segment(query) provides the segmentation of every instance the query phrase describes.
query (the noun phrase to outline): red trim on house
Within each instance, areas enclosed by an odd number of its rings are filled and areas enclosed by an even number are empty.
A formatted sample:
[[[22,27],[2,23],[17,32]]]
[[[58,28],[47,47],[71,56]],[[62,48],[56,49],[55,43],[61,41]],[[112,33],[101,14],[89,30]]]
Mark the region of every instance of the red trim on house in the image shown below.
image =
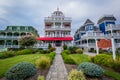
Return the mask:
[[[37,40],[46,41],[58,41],[56,40],[65,41],[72,41],[74,39],[71,37],[41,37],[37,38]]]

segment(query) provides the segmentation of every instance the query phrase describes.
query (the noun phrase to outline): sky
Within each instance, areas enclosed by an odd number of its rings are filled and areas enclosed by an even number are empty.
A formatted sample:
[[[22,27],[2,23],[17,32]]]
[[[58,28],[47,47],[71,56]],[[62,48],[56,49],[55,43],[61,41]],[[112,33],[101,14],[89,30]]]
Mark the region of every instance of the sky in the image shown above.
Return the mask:
[[[44,17],[46,17],[51,16],[51,12],[52,14],[59,6],[59,10],[63,12],[64,13],[66,17],[71,17],[72,19],[72,34],[73,36],[75,32],[88,18],[92,20],[95,24],[97,27],[97,22],[100,17],[104,15],[114,15],[117,19],[116,24],[120,24],[120,9],[119,4],[120,6],[120,0],[0,0],[0,30],[3,29],[4,29],[8,26],[32,26],[36,28],[37,29],[40,36],[44,36]]]

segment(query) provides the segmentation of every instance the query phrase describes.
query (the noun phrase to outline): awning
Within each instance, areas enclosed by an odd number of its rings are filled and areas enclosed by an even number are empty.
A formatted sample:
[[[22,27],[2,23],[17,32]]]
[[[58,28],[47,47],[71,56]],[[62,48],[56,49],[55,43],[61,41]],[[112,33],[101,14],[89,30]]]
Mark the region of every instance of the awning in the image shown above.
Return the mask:
[[[37,40],[46,41],[58,41],[56,40],[63,41],[72,41],[74,39],[71,37],[41,37],[37,38]]]

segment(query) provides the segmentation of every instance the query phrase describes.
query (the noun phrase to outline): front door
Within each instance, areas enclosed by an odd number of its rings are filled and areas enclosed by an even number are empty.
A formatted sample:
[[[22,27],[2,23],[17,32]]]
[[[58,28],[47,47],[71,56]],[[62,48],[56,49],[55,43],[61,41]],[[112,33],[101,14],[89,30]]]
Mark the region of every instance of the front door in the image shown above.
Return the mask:
[[[61,46],[61,41],[56,41],[56,46]]]

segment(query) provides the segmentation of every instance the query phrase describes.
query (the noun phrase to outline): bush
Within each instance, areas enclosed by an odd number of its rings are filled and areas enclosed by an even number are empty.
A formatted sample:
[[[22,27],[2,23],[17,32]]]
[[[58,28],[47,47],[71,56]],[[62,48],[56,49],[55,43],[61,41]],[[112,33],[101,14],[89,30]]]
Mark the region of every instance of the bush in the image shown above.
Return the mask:
[[[6,51],[4,52],[0,52],[0,59],[2,59],[15,56],[15,52],[13,51]]]
[[[101,54],[105,54],[110,52],[107,50],[101,50],[100,48],[99,53]]]
[[[113,69],[118,72],[120,72],[120,60],[115,60],[117,61],[114,61],[111,63],[112,67],[111,65],[112,69]]]
[[[32,51],[28,49],[23,49],[25,50],[21,50],[16,53],[18,55],[30,54],[32,54]]]
[[[41,54],[47,54],[51,52],[48,50],[44,50],[42,51],[43,53]]]
[[[37,51],[37,50],[33,48],[29,48],[27,49],[31,51],[31,53],[36,53]]]
[[[81,54],[83,54],[83,50],[81,49],[76,49],[76,53]]]
[[[44,50],[42,49],[37,49],[37,53],[43,54],[44,52]]]
[[[51,47],[49,50],[49,52],[52,52],[56,50],[56,48],[55,47]]]
[[[120,72],[120,68],[119,70],[120,66],[120,60],[119,59],[113,60],[112,56],[110,55],[104,54],[100,54],[96,56],[93,58],[94,63],[100,64],[100,65],[108,67],[113,69],[118,72]]]
[[[120,48],[117,48],[116,51],[117,54],[120,54]]]
[[[51,60],[52,61],[53,61],[56,53],[55,52],[51,52],[49,55],[49,56]]]
[[[92,49],[89,49],[89,52],[96,53],[96,50]]]
[[[35,67],[35,66],[30,63],[26,62],[21,62],[17,64],[12,67],[6,72],[5,77],[9,80],[22,80],[28,77],[35,75],[36,71],[37,71]]]
[[[37,80],[45,80],[44,77],[45,76],[38,76]]]
[[[67,49],[67,45],[64,44],[63,47],[64,51],[65,50]]]
[[[44,56],[41,56],[43,57],[39,57],[41,58],[37,60],[36,61],[35,63],[37,68],[42,69],[46,69],[50,67],[50,59],[48,57]]]
[[[53,46],[49,43],[48,48],[49,49]]]
[[[92,63],[93,62],[94,64],[94,57],[92,56],[90,58]]]
[[[86,75],[93,77],[98,77],[102,76],[104,71],[103,70],[101,67],[95,64],[87,62],[83,62],[85,63],[81,63],[78,67],[78,71],[82,70]]]
[[[70,54],[70,51],[68,50],[64,50],[63,53]]]
[[[68,80],[86,80],[86,79],[83,72],[82,71],[78,71],[75,69],[74,69],[69,73]]]
[[[71,48],[70,46],[68,50],[72,53],[70,54],[75,54],[77,49],[79,48],[75,46],[71,46]]]
[[[110,62],[108,61],[112,60],[112,56],[105,54],[98,54],[100,55],[96,55],[94,58],[94,63],[101,64],[99,65],[107,66],[108,67],[112,65],[108,63]]]
[[[66,53],[62,53],[62,57],[63,57],[65,63],[70,64],[76,64],[74,60],[68,55]]]

